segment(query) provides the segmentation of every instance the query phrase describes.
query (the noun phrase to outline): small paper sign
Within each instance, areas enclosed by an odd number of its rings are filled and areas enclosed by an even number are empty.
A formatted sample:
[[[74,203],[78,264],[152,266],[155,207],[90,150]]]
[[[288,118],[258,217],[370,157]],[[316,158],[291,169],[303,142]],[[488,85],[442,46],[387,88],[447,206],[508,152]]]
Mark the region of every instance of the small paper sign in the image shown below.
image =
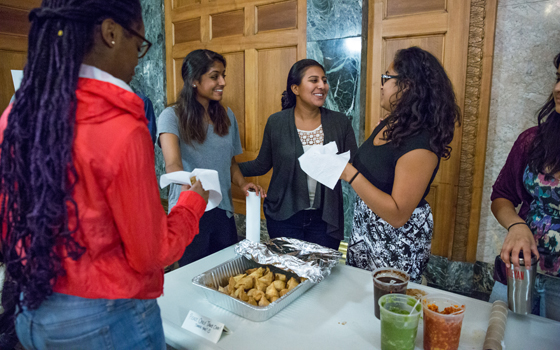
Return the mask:
[[[219,340],[223,331],[227,332],[227,329],[223,323],[217,322],[203,316],[191,310],[183,323],[182,328],[209,340],[213,342],[213,343],[217,343]]]

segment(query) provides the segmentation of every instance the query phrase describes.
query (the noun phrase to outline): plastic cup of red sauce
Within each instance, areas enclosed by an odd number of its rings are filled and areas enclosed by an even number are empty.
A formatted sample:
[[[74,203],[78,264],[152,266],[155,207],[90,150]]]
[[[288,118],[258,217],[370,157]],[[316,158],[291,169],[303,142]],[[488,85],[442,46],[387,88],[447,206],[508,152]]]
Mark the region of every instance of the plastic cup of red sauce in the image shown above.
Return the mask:
[[[454,350],[458,349],[465,310],[465,306],[457,301],[442,295],[427,295],[422,299],[423,315],[424,343],[424,350]]]

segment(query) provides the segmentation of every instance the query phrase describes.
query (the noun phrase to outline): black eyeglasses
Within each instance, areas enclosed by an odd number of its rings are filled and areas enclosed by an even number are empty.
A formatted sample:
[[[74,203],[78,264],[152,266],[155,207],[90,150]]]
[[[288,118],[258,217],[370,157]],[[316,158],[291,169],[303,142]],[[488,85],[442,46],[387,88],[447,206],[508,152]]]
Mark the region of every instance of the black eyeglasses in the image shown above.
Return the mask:
[[[124,28],[134,35],[141,39],[142,39],[142,43],[138,51],[138,57],[139,59],[144,57],[152,46],[152,43],[139,33],[131,28],[123,27]]]
[[[393,75],[381,74],[381,85],[384,86],[384,85],[387,81],[391,79],[396,78],[399,76],[397,75]]]

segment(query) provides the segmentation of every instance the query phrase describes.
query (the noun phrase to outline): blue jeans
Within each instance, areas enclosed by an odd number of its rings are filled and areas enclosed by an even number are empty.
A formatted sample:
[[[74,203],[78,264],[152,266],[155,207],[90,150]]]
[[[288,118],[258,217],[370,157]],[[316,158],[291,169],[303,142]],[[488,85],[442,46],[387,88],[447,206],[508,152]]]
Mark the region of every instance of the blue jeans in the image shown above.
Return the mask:
[[[55,349],[59,350],[68,349],[92,350],[115,349],[152,349],[165,350],[166,347],[159,307],[155,299],[140,300],[136,299],[119,299],[115,300],[101,299],[87,299],[58,293],[54,293],[35,310],[23,309],[16,319],[16,330],[21,344],[28,350]]]
[[[535,282],[535,286],[533,292],[533,308],[532,313],[540,316],[558,321],[560,321],[560,278],[555,278],[540,274],[537,274]],[[507,303],[507,286],[499,282],[495,282],[490,298],[489,302],[493,302],[497,300],[502,300]]]
[[[302,210],[293,215],[289,218],[281,221],[273,220],[265,213],[267,224],[267,229],[271,238],[286,237],[298,239],[317,244],[333,249],[338,250],[340,244],[340,240],[333,238],[327,234],[327,224],[322,219],[322,210]]]

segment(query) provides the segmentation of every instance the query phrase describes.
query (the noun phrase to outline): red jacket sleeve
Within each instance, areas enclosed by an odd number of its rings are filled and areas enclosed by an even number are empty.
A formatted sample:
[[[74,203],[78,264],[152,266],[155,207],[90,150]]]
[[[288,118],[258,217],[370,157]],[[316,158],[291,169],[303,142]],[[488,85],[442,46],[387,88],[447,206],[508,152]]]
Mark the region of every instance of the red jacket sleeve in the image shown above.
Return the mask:
[[[7,109],[3,112],[0,118],[0,145],[3,141],[4,131],[5,130],[7,126],[8,116],[11,111],[12,107],[12,104],[10,104]]]
[[[7,126],[8,116],[11,111],[12,107],[12,104],[10,104],[7,109],[3,112],[0,118],[0,145],[2,144],[4,136],[4,132]],[[7,231],[7,224],[5,218],[2,218],[2,231],[5,235]],[[1,241],[0,243],[0,249],[2,246]],[[0,157],[1,155],[1,147],[0,149]],[[0,237],[2,239],[5,237]]]
[[[182,255],[187,245],[191,243],[198,230],[199,221],[205,210],[206,204],[202,197],[197,193],[189,191],[181,193],[177,204],[167,217],[161,204],[154,168],[154,153],[153,148],[147,128],[143,125],[133,131],[122,144],[124,149],[119,154],[117,170],[114,178],[108,188],[106,195],[113,214],[115,223],[122,239],[127,260],[131,267],[140,273],[158,270],[177,261]]]

